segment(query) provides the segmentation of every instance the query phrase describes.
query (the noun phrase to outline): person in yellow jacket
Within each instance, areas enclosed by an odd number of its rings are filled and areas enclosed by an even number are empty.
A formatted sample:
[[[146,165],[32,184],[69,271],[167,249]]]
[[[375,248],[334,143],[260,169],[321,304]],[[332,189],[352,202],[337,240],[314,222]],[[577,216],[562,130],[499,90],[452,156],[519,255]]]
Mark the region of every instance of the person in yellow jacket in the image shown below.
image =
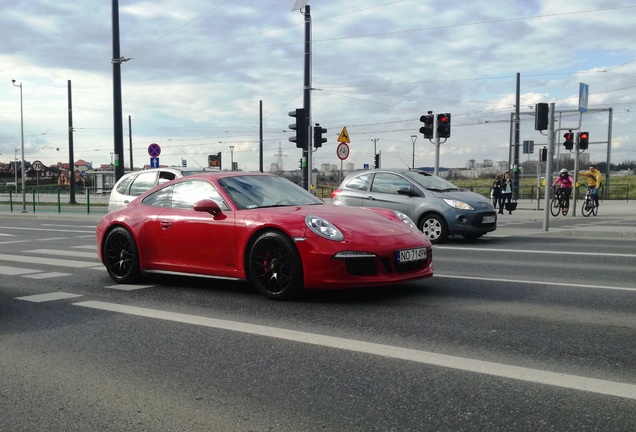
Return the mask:
[[[587,177],[588,181],[588,187],[592,188],[592,196],[597,207],[599,206],[598,195],[601,184],[602,176],[600,172],[596,169],[595,165],[590,165],[589,171],[579,171],[578,175],[583,177]]]

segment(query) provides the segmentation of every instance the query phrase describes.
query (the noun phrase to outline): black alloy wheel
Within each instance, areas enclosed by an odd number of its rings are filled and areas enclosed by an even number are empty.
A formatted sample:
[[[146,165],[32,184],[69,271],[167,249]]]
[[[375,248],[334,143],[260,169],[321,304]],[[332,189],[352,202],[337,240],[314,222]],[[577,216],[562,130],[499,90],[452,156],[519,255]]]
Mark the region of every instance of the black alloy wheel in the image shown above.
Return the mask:
[[[260,293],[271,299],[288,300],[299,296],[303,290],[303,284],[302,263],[296,247],[288,237],[278,232],[271,231],[260,234],[251,247],[247,260],[247,267],[248,279]]]
[[[109,275],[115,281],[119,283],[133,283],[139,280],[141,276],[138,249],[135,240],[127,229],[120,227],[116,227],[107,236],[103,246],[103,260]]]

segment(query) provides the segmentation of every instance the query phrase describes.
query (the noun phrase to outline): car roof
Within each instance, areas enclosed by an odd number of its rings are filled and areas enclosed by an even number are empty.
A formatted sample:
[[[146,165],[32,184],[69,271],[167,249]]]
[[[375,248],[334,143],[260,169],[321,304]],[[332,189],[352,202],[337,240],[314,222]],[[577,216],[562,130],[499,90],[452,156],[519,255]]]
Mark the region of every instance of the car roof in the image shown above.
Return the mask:
[[[398,173],[413,172],[420,173],[426,175],[433,175],[432,173],[420,169],[402,168],[394,168],[392,169],[373,169],[356,171],[351,173],[347,175],[347,177],[356,176],[363,174],[370,173],[377,173],[381,172]]]

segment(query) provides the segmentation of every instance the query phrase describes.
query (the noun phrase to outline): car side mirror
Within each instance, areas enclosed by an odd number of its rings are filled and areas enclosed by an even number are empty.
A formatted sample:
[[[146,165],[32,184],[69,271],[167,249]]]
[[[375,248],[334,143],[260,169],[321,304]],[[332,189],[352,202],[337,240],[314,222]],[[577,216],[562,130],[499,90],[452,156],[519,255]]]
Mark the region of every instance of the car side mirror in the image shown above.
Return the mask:
[[[420,195],[416,191],[409,187],[400,187],[397,191],[398,194],[401,195],[406,195],[411,197],[415,196],[419,196]]]
[[[209,199],[205,199],[199,201],[195,203],[193,207],[195,211],[200,212],[206,212],[216,217],[222,215],[222,212],[218,204],[213,200]]]

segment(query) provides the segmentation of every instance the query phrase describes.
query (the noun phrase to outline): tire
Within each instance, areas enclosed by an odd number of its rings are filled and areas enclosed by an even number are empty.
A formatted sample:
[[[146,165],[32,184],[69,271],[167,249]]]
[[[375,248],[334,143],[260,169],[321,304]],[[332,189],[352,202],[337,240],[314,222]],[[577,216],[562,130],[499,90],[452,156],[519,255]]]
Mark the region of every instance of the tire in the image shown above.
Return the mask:
[[[592,203],[590,199],[586,199],[583,203],[581,212],[584,217],[588,217],[592,213],[594,208]]]
[[[280,300],[288,300],[298,297],[304,290],[303,281],[302,262],[296,246],[288,237],[278,232],[270,231],[258,236],[250,248],[246,263],[247,277],[258,292],[271,299]]]
[[[567,216],[568,212],[569,212],[569,207],[567,207],[563,206],[561,209],[563,216]]]
[[[561,209],[560,206],[559,198],[558,197],[554,197],[551,202],[550,209],[552,215],[556,217],[557,216],[559,215]]]
[[[449,233],[446,221],[439,215],[431,213],[423,215],[420,223],[419,228],[428,238],[430,242],[434,244],[443,243],[448,237]]]
[[[135,283],[141,278],[140,266],[138,249],[135,241],[130,232],[126,228],[118,227],[112,230],[107,236],[103,246],[103,261],[109,275],[113,280],[120,284]]]

